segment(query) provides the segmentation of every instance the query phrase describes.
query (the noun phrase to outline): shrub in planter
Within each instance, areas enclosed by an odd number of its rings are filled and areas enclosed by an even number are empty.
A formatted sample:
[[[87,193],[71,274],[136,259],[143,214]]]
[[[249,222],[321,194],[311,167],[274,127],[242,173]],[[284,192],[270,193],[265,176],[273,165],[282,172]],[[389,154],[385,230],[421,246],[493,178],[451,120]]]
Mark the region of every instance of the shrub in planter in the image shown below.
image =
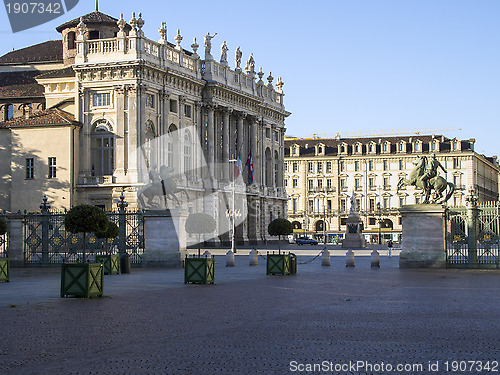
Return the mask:
[[[281,251],[280,243],[281,241],[281,236],[284,235],[288,235],[293,234],[293,224],[286,219],[282,218],[277,218],[270,223],[268,227],[268,233],[272,236],[278,236],[279,242],[279,254]]]
[[[214,218],[207,214],[203,213],[192,213],[186,218],[185,228],[186,232],[190,234],[198,234],[198,257],[200,257],[201,235],[204,234],[213,233],[216,229],[216,222]]]

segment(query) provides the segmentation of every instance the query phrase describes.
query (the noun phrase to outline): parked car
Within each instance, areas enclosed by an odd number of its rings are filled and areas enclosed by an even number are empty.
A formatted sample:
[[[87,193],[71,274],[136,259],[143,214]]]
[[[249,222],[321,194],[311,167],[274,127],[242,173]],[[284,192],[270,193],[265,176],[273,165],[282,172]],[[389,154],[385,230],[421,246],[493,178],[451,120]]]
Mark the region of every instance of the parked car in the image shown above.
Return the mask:
[[[296,241],[297,244],[300,245],[309,244],[313,245],[317,245],[318,243],[319,242],[311,238],[305,237],[299,237]]]

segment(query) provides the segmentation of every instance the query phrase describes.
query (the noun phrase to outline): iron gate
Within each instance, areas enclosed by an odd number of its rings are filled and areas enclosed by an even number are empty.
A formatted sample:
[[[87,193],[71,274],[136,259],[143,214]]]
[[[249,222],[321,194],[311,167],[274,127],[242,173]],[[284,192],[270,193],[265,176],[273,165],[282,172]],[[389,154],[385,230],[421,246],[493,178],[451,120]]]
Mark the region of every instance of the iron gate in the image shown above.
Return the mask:
[[[65,262],[77,262],[82,259],[83,235],[67,232],[64,226],[65,212],[56,212],[42,209],[42,212],[25,214],[24,223],[24,260],[26,265],[42,265],[59,264]],[[122,251],[128,253],[132,264],[140,264],[144,249],[143,222],[143,216],[142,211],[130,211],[121,210],[117,211],[106,212],[108,219],[119,226],[119,236],[113,239],[99,239],[92,233],[86,235],[86,252],[92,260],[92,256]]]
[[[473,194],[466,197],[467,207],[452,207],[447,209],[446,214],[446,244],[447,266],[450,268],[500,268],[499,244],[500,230],[500,202],[494,202],[478,204],[477,199]]]

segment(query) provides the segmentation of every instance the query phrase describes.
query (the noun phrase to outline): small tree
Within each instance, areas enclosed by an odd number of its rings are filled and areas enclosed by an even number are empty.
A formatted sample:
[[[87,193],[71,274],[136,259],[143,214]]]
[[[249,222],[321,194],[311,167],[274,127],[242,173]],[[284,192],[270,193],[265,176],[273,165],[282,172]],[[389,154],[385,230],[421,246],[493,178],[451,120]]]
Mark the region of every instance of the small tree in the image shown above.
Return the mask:
[[[198,234],[198,256],[200,256],[201,239],[201,235],[204,234],[213,233],[216,229],[216,222],[214,218],[207,214],[203,213],[191,213],[186,220],[185,227],[186,232],[190,234]]]
[[[106,231],[106,227],[108,222],[106,215],[103,210],[95,206],[84,204],[73,207],[66,215],[64,222],[66,230],[72,233],[83,233],[83,261],[85,264],[86,258],[86,234],[92,232],[101,232]]]
[[[119,229],[117,225],[115,223],[108,221],[107,223],[107,227],[105,231],[99,231],[95,232],[96,237],[101,239],[105,239],[106,247],[106,252],[110,253],[107,247],[108,238],[109,239],[114,238],[118,236],[119,234]]]
[[[293,233],[293,224],[286,219],[282,218],[277,218],[270,223],[268,227],[268,231],[269,235],[274,236],[278,236],[279,240],[279,254],[281,251],[280,243],[281,241],[281,236],[284,235],[289,235]]]

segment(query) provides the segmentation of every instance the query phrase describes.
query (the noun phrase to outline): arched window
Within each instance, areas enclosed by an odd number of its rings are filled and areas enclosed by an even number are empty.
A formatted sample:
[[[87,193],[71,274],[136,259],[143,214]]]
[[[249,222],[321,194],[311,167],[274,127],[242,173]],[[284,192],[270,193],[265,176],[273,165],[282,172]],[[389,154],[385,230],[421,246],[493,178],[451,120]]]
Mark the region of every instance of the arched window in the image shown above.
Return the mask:
[[[265,155],[266,175],[266,180],[265,182],[266,186],[270,186],[271,184],[273,170],[272,165],[273,160],[272,159],[271,150],[268,148],[266,148]]]
[[[167,134],[167,144],[166,165],[173,168],[177,172],[179,171],[176,167],[176,156],[175,158],[176,150],[175,152],[178,142],[178,134],[177,127],[172,123],[169,127]]]
[[[144,153],[146,165],[149,169],[156,165],[157,167],[157,159],[156,152],[157,154],[157,149],[155,141],[156,133],[154,124],[151,120],[147,120],[145,126],[145,134]]]
[[[101,176],[112,175],[114,170],[114,135],[110,123],[106,120],[100,120],[94,125],[94,129],[91,135],[92,155],[91,153],[92,174],[95,176]]]
[[[192,150],[191,137],[190,133],[186,128],[184,135],[184,174],[189,177],[192,173]]]
[[[279,182],[280,181],[279,176],[279,156],[278,151],[275,150],[274,159],[274,173],[275,177],[274,182],[275,180],[275,186],[279,186],[280,185]]]
[[[6,110],[6,116],[5,120],[8,120],[14,117],[14,106],[12,104],[8,104]]]
[[[72,31],[67,34],[67,47],[69,50],[74,49],[76,48],[76,44],[75,42],[76,36],[75,38],[75,33],[76,32]]]

